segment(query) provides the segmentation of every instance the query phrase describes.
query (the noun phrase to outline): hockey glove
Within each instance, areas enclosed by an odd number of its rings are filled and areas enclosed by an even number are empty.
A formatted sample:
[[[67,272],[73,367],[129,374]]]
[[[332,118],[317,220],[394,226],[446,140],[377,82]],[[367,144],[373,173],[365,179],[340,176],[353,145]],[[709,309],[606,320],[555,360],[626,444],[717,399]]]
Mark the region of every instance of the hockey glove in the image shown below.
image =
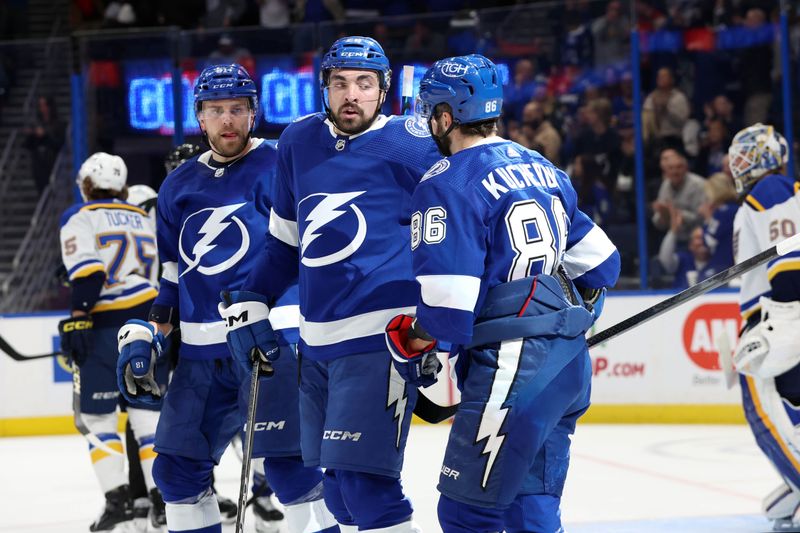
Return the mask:
[[[85,362],[92,349],[92,332],[93,322],[90,316],[86,315],[82,316],[72,317],[61,320],[58,325],[58,329],[60,336],[61,351],[72,361],[79,367]]]
[[[585,308],[594,314],[593,322],[595,322],[600,316],[603,310],[606,293],[606,287],[597,289],[585,288],[580,288],[578,289],[584,301]]]
[[[162,391],[154,376],[157,358],[161,355],[165,341],[164,336],[150,324],[142,320],[131,319],[118,332],[118,348],[120,353],[117,363],[117,382],[121,393],[126,400],[133,405],[158,406],[161,400]]]
[[[272,375],[273,371],[271,363],[279,357],[280,353],[275,334],[269,321],[269,308],[265,297],[257,293],[246,291],[222,291],[221,296],[223,301],[217,307],[225,323],[227,332],[226,337],[229,350],[236,361],[249,372],[257,358],[260,362],[259,370],[262,375]]]
[[[405,381],[417,387],[427,387],[437,382],[437,373],[441,370],[442,365],[437,356],[437,343],[434,339],[420,351],[408,352],[410,330],[414,321],[414,317],[406,315],[397,315],[388,324],[385,331],[386,344],[392,356],[392,361],[396,369]]]

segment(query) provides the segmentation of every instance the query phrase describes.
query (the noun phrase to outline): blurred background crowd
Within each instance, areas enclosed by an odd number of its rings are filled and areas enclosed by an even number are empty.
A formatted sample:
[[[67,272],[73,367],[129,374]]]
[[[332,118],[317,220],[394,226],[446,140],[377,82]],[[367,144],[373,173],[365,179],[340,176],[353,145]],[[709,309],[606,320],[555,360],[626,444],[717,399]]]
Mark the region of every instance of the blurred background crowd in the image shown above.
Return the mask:
[[[67,188],[74,152],[108,151],[123,156],[129,168],[129,181],[158,187],[164,177],[163,157],[178,140],[196,141],[188,88],[204,65],[237,61],[265,82],[258,136],[276,138],[289,119],[319,109],[315,68],[320,52],[341,35],[369,35],[381,42],[394,66],[396,87],[402,64],[414,64],[422,72],[432,61],[446,56],[479,52],[498,62],[506,75],[501,135],[538,151],[570,174],[582,209],[607,231],[623,254],[622,288],[684,288],[733,264],[729,233],[738,201],[727,165],[727,149],[734,134],[744,126],[763,121],[785,130],[780,15],[787,17],[795,126],[800,108],[800,2],[765,0],[574,0],[533,2],[448,0],[181,0],[159,1],[56,0],[61,15],[53,17],[53,3],[42,0],[0,1],[0,151],[0,194],[19,194],[21,208],[0,207],[0,238],[8,239],[0,251],[0,280],[6,294],[20,284],[26,263],[21,244],[35,242],[27,229],[13,233],[10,227],[67,200],[51,184]],[[645,217],[637,219],[635,117],[641,118]],[[184,79],[183,127],[175,127],[174,97],[170,79]],[[632,66],[631,30],[637,30],[640,62]],[[646,244],[647,279],[641,280],[641,234]],[[77,126],[85,133],[80,151],[72,134]],[[636,80],[640,83],[641,107],[633,105]],[[399,97],[384,110],[399,113]],[[36,305],[58,305],[50,299]]]

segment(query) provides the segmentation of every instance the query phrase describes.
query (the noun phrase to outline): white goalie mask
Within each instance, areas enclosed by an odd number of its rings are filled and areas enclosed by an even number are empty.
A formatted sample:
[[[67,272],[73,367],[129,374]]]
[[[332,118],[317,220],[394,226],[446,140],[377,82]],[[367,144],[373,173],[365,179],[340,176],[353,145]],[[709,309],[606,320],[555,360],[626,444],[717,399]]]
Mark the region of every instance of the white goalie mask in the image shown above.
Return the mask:
[[[784,137],[771,126],[758,123],[738,132],[735,136],[728,151],[729,159],[729,166],[735,182],[737,193],[741,195],[746,192],[762,177],[768,173],[779,169],[788,162],[788,145]]]
[[[121,157],[103,152],[98,152],[91,155],[81,166],[79,170],[76,182],[83,197],[83,183],[85,179],[90,179],[95,188],[117,191],[121,191],[125,186],[127,179],[127,167]]]

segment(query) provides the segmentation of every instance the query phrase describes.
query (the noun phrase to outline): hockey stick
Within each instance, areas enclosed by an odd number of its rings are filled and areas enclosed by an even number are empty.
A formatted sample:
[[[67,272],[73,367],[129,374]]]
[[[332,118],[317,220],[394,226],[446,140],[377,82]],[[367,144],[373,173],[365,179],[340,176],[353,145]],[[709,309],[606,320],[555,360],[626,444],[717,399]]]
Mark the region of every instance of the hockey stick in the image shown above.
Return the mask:
[[[64,354],[59,351],[46,354],[28,355],[22,354],[16,350],[0,335],[0,350],[10,357],[12,359],[16,361],[27,361],[58,356]]]
[[[254,362],[251,373],[251,380],[249,396],[248,411],[245,428],[245,438],[242,444],[242,464],[235,530],[236,533],[244,533],[244,516],[247,503],[247,496],[250,473],[250,465],[252,458],[252,450],[254,439],[254,430],[256,411],[259,389],[259,374],[261,363],[259,350],[256,346],[251,353],[251,358]],[[222,297],[227,307],[233,304],[228,291],[222,291]],[[265,370],[268,374],[272,369],[268,366]]]
[[[104,442],[88,428],[83,420],[80,405],[81,384],[80,377],[80,370],[73,361],[72,367],[73,375],[73,405],[74,423],[79,432],[86,438],[91,445],[111,455],[125,456],[123,452],[113,449]]]
[[[800,234],[797,234],[778,243],[774,246],[748,259],[714,275],[703,281],[612,326],[588,338],[586,343],[590,347],[608,340],[630,329],[638,326],[660,315],[685,302],[723,285],[730,280],[759,266],[776,257],[785,255],[800,248]]]
[[[414,67],[410,65],[406,65],[403,67],[402,82],[402,102],[401,115],[405,115],[409,110],[413,111],[412,106],[414,71]]]

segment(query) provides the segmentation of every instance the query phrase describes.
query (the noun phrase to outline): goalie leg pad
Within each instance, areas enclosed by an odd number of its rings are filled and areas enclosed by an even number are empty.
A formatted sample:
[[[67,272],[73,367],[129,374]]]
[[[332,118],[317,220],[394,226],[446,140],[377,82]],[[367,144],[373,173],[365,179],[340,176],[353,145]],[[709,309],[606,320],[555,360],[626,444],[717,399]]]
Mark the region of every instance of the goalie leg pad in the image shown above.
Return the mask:
[[[781,397],[777,391],[774,379],[761,380],[750,376],[741,376],[741,385],[745,415],[759,447],[777,469],[782,478],[795,486],[800,487],[800,472],[795,465],[800,464],[800,410]]]
[[[773,520],[790,517],[794,515],[800,505],[800,492],[795,491],[791,486],[784,482],[765,497],[762,502],[762,510],[768,519]]]

